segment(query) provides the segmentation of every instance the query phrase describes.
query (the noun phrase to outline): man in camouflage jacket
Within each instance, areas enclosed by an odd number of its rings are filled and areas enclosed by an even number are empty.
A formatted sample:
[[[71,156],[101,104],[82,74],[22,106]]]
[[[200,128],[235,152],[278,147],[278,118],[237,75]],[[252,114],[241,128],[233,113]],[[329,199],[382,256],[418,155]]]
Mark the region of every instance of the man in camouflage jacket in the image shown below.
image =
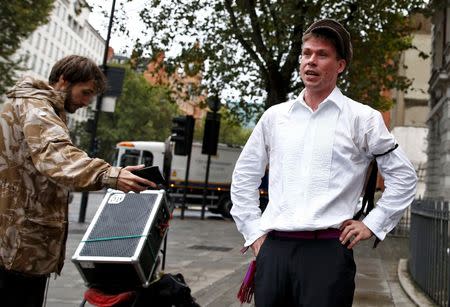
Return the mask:
[[[41,306],[47,277],[52,272],[60,273],[64,262],[68,223],[68,191],[96,190],[107,187],[128,191],[139,192],[154,184],[130,172],[143,166],[133,166],[122,169],[112,166],[100,159],[92,158],[72,144],[66,124],[66,112],[73,113],[79,108],[88,105],[95,94],[102,92],[105,87],[105,79],[100,69],[89,59],[78,56],[69,56],[57,62],[53,68],[49,80],[49,84],[28,77],[18,83],[7,94],[8,99],[0,116],[0,306]]]

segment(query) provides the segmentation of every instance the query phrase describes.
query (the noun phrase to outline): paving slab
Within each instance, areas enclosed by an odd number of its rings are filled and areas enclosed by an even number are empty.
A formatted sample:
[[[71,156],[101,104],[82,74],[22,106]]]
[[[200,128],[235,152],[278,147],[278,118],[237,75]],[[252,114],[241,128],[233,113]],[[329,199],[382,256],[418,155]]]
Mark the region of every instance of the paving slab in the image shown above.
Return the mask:
[[[218,307],[230,306],[234,307],[241,306],[235,297],[248,265],[252,258],[251,253],[241,256],[240,250],[243,240],[231,219],[226,219],[208,212],[203,221],[199,210],[187,210],[183,220],[180,219],[180,211],[176,209],[168,232],[166,266],[164,271],[168,273],[182,273],[193,294],[200,306]],[[402,289],[397,276],[397,266],[399,258],[408,258],[408,238],[389,237],[376,248],[372,249],[372,241],[366,241],[356,248],[354,252],[357,267],[356,286],[354,306],[400,307],[415,306]],[[90,193],[85,223],[78,223],[80,193],[75,193],[69,212],[69,233],[67,247],[67,257],[61,276],[50,280],[46,306],[54,307],[79,306],[86,288],[80,275],[70,260],[82,237],[102,200],[104,193]]]

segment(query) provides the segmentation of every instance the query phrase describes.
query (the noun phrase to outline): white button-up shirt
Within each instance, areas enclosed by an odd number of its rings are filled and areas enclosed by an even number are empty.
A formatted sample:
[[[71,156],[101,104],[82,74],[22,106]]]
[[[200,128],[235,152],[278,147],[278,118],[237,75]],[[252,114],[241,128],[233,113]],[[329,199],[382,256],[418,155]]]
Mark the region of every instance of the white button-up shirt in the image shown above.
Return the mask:
[[[258,238],[271,230],[290,231],[313,230],[332,228],[339,228],[343,221],[352,218],[357,211],[358,200],[362,192],[368,166],[375,154],[382,154],[393,148],[396,142],[387,129],[380,113],[366,105],[354,101],[343,95],[336,87],[314,112],[303,100],[304,90],[297,99],[273,106],[265,112],[255,127],[236,164],[232,179],[231,194],[233,205],[231,212],[238,229],[244,236],[245,246],[249,246]],[[385,191],[373,210],[364,218],[363,222],[381,241],[393,229],[400,219],[404,211],[414,199],[417,177],[414,168],[400,147],[388,154],[377,158],[378,167],[385,181]],[[269,204],[262,215],[259,207],[259,197],[258,188],[267,166],[269,167]]]

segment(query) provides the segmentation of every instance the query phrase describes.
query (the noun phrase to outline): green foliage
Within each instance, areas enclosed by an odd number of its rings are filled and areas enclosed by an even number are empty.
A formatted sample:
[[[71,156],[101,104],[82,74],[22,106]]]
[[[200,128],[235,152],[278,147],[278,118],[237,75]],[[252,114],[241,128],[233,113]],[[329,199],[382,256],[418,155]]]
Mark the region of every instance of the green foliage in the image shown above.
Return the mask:
[[[20,0],[18,1],[2,1],[0,8],[0,62],[0,97],[15,81],[15,71],[23,69],[21,66],[22,61],[27,60],[24,58],[12,58],[19,47],[22,41],[26,38],[38,27],[48,22],[48,18],[53,8],[53,4],[54,0]]]
[[[398,56],[400,52],[411,47],[411,33],[413,29],[407,17],[410,13],[427,11],[427,1],[419,0],[364,1],[348,0],[278,0],[218,0],[204,1],[198,0],[186,1],[150,0],[148,5],[141,11],[141,17],[147,25],[152,38],[144,47],[169,50],[174,43],[180,43],[187,51],[194,43],[194,38],[200,42],[201,52],[198,56],[205,60],[206,65],[205,78],[209,92],[221,93],[223,99],[228,100],[230,110],[241,119],[248,120],[270,106],[284,101],[300,92],[302,85],[298,72],[302,33],[314,21],[320,18],[333,18],[342,22],[352,34],[354,49],[354,60],[348,73],[342,77],[340,85],[344,92],[353,98],[383,110],[389,109],[394,102],[380,94],[383,89],[394,89],[405,90],[410,86],[411,81],[398,75]],[[174,61],[181,61],[188,55],[183,51]]]
[[[253,129],[242,127],[241,123],[236,120],[233,115],[227,110],[221,112],[221,127],[219,135],[219,142],[226,144],[235,145],[245,145]]]
[[[128,140],[139,141],[164,141],[171,133],[171,120],[177,113],[177,105],[170,100],[169,92],[167,88],[159,86],[150,86],[143,76],[127,68],[126,71],[122,94],[117,101],[114,113],[106,113],[102,112],[100,116],[97,135],[100,141],[100,148],[98,156],[109,160],[117,142]]]
[[[219,112],[221,115],[221,119],[219,137],[219,143],[227,144],[232,145],[244,145],[248,139],[253,129],[243,127],[233,114],[228,110],[223,108]],[[194,134],[194,140],[198,142],[202,142],[203,138],[205,119],[199,123],[196,123]]]
[[[171,135],[172,118],[179,115],[178,106],[170,100],[170,91],[166,87],[149,85],[143,76],[127,67],[125,77],[122,94],[117,101],[114,113],[101,113],[98,125],[97,136],[99,143],[99,151],[97,156],[113,163],[113,155],[116,144],[121,141],[163,141]],[[220,111],[221,117],[221,126],[219,138],[219,142],[227,144],[244,145],[251,133],[251,129],[242,127],[229,110],[223,107]],[[72,138],[79,147],[89,153],[90,134],[85,131],[86,123],[80,123],[71,134]],[[199,142],[203,141],[204,121],[197,121],[194,133],[194,140]]]

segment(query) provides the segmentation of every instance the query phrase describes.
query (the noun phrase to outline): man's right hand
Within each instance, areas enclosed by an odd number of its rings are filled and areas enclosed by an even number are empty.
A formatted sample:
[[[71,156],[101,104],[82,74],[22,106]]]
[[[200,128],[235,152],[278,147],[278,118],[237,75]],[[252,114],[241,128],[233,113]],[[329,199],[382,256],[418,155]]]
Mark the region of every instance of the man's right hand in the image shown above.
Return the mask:
[[[264,234],[264,235],[260,237],[255,241],[253,243],[251,246],[253,252],[255,257],[258,255],[259,251],[267,236],[267,234]]]
[[[145,190],[149,187],[155,188],[158,186],[151,181],[148,180],[135,175],[130,172],[140,169],[144,167],[144,165],[138,165],[136,166],[128,166],[122,169],[121,170],[117,179],[117,189],[122,191],[126,193],[131,191],[134,192],[140,192]]]

